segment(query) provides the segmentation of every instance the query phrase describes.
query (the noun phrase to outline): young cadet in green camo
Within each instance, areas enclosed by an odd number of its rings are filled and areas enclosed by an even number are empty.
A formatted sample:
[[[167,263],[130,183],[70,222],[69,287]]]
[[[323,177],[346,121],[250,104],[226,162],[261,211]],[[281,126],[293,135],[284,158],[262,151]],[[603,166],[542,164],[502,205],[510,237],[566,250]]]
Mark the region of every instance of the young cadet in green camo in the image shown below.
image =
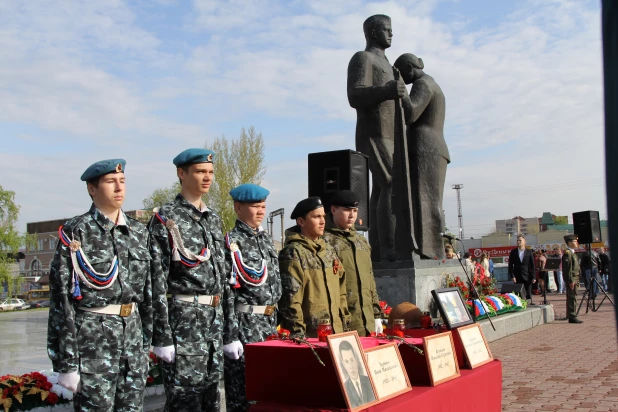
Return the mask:
[[[319,197],[310,197],[298,203],[292,213],[291,218],[296,220],[297,225],[287,230],[285,245],[279,255],[279,262],[282,285],[282,296],[279,302],[279,318],[281,326],[289,330],[294,335],[304,335],[308,337],[317,337],[317,326],[324,320],[330,321],[334,333],[341,333],[348,330],[350,319],[346,297],[346,279],[344,267],[340,263],[335,251],[322,237],[324,232],[325,218],[324,208]]]
[[[59,372],[58,383],[75,393],[73,404],[76,411],[142,411],[144,390],[148,369],[148,357],[152,334],[151,257],[148,232],[143,224],[126,216],[121,209],[125,195],[125,160],[111,159],[94,163],[81,175],[81,180],[87,182],[87,190],[94,203],[88,212],[72,219],[59,228],[59,242],[50,269],[51,300],[49,313],[47,347],[54,371]]]
[[[579,285],[580,267],[578,256],[576,255],[575,250],[578,246],[578,239],[577,235],[566,235],[564,238],[567,248],[562,258],[562,264],[564,280],[566,284],[566,294],[567,316],[570,323],[578,324],[583,323],[577,316],[576,308],[577,304],[577,294]]]
[[[331,212],[326,217],[326,230],[323,239],[334,248],[345,270],[348,308],[351,316],[350,328],[357,331],[360,336],[368,336],[371,332],[382,333],[383,329],[381,319],[384,315],[380,307],[372,267],[370,246],[367,240],[355,230],[354,224],[357,218],[359,199],[355,193],[349,190],[343,190],[334,194],[331,199]]]
[[[201,197],[208,192],[214,176],[213,163],[214,152],[197,148],[183,151],[172,160],[177,169],[177,175],[181,183],[181,192],[172,203],[165,205],[156,211],[149,224],[149,229],[160,253],[154,256],[153,291],[154,324],[153,339],[153,350],[162,360],[163,379],[166,396],[165,411],[220,411],[219,382],[223,373],[223,356],[222,337],[225,326],[229,335],[236,335],[237,323],[234,317],[234,300],[227,280],[230,269],[229,255],[225,248],[220,217],[202,203]],[[225,349],[242,355],[242,345],[237,341],[230,343]]]
[[[223,343],[230,343],[238,340],[243,344],[265,341],[268,336],[276,333],[277,328],[275,306],[281,296],[281,282],[277,256],[271,236],[262,229],[261,224],[265,215],[266,201],[269,191],[255,184],[243,184],[231,190],[230,194],[234,201],[234,210],[237,216],[235,227],[226,236],[226,245],[232,256],[232,269],[229,280],[235,295],[235,312],[239,327],[235,334],[224,334]],[[224,372],[227,412],[246,411],[248,407],[245,390],[245,359],[234,351],[225,351]]]

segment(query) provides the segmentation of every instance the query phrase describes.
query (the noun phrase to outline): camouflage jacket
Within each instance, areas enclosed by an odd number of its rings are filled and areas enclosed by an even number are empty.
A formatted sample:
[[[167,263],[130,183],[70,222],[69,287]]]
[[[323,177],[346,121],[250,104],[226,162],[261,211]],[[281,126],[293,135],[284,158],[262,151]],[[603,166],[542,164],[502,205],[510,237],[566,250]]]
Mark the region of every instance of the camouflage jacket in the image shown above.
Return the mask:
[[[375,330],[375,318],[382,318],[383,314],[380,307],[372,268],[371,251],[368,241],[353,228],[348,231],[336,228],[332,220],[332,215],[328,214],[326,221],[327,229],[323,237],[326,242],[334,248],[345,270],[346,276],[347,302],[351,318],[350,329],[358,331],[359,336],[366,336]]]
[[[235,226],[228,234],[229,244],[235,243],[239,247],[244,263],[248,266],[254,268],[261,268],[265,259],[266,263],[267,278],[264,284],[259,286],[247,286],[242,280],[238,280],[239,288],[232,288],[236,304],[259,305],[275,306],[281,297],[281,282],[278,259],[271,236],[263,230],[257,231],[238,219]],[[251,314],[236,312],[239,325],[240,340],[244,343],[264,341],[266,337],[276,332],[276,315],[268,316],[261,314]],[[228,343],[238,339],[238,336],[224,336],[224,342]]]
[[[334,333],[340,333],[348,329],[350,318],[346,296],[346,280],[345,271],[338,258],[334,249],[321,238],[313,241],[300,234],[297,226],[286,232],[285,246],[279,254],[279,261],[283,293],[279,305],[279,312],[282,327],[290,330],[292,334],[303,333],[309,337],[317,337],[316,330],[320,320],[325,318],[330,320]]]
[[[151,254],[148,233],[144,225],[136,220],[129,218],[121,212],[127,225],[116,225],[99,210],[93,204],[88,212],[67,221],[63,227],[63,231],[69,239],[79,241],[84,254],[95,271],[99,273],[106,273],[110,270],[114,256],[118,258],[118,276],[109,289],[99,290],[92,289],[80,281],[82,300],[75,300],[71,294],[73,267],[69,248],[59,241],[50,268],[50,286],[51,294],[48,327],[48,353],[55,371],[65,373],[78,370],[81,356],[91,359],[101,359],[116,358],[120,356],[118,348],[105,348],[97,343],[99,330],[94,333],[80,333],[81,314],[91,313],[77,310],[78,306],[85,307],[101,307],[109,305],[136,303],[141,321],[141,335],[137,326],[134,333],[139,334],[134,340],[139,340],[138,346],[142,346],[141,350],[147,353],[150,347],[152,336]],[[110,321],[115,322],[122,326],[122,318],[109,316]],[[84,344],[82,348],[78,341],[78,334]],[[139,321],[132,320],[133,325],[139,325]]]
[[[562,256],[562,260],[563,276],[566,283],[579,283],[580,269],[579,259],[575,253],[568,248],[567,248]]]
[[[225,247],[220,218],[211,210],[200,211],[179,194],[173,202],[165,205],[156,212],[165,221],[171,220],[177,224],[185,248],[196,254],[208,247],[211,254],[210,259],[193,267],[187,266],[172,256],[171,237],[165,225],[156,215],[151,218],[148,227],[151,233],[156,252],[153,256],[153,299],[154,321],[153,346],[168,346],[174,343],[169,321],[168,304],[167,295],[179,294],[198,295],[219,295],[224,309],[224,313],[233,313],[234,302],[227,279],[230,269],[229,253]],[[224,319],[214,320],[220,326],[210,330],[217,335],[221,333],[223,327],[230,328],[228,334],[232,334],[238,328],[233,316],[229,316]],[[214,340],[219,336],[213,336]]]

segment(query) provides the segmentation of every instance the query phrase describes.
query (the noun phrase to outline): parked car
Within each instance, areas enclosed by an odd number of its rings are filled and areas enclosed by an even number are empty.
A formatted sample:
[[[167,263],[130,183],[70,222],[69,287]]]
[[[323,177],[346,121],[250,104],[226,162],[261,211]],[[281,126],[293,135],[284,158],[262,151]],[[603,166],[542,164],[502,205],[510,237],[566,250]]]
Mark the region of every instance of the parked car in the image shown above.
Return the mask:
[[[8,299],[4,299],[6,300],[0,302],[0,311],[6,311],[20,309],[24,308],[25,304],[25,302],[21,299],[14,298],[10,298]]]
[[[50,300],[48,299],[44,299],[46,300],[41,300],[30,302],[29,306],[27,307],[30,309],[37,308],[41,308],[50,307]]]

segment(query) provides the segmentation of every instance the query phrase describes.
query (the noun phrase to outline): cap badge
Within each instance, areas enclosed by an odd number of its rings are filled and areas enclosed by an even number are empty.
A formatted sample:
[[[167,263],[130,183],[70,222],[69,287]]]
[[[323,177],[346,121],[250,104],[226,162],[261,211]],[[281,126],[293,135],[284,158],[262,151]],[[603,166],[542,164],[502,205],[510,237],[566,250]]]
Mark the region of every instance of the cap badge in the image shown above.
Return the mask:
[[[320,205],[322,204],[321,199],[318,198],[317,200],[317,204],[321,204]]]
[[[212,162],[212,154],[208,154],[207,159],[208,162]]]
[[[118,173],[123,171],[122,168],[122,164],[118,163],[116,166],[115,171]]]
[[[72,252],[78,252],[81,247],[81,243],[78,241],[74,240],[69,243],[69,247]]]
[[[229,246],[231,252],[234,253],[238,251],[239,249],[237,243],[232,242]]]

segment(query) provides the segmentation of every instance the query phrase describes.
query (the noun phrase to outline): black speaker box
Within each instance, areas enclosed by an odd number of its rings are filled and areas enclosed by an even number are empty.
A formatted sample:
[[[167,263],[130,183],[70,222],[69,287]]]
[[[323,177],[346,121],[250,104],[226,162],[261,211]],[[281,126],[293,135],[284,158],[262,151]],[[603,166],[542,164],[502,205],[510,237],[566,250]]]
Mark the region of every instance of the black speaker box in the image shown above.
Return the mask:
[[[526,294],[525,289],[523,284],[519,283],[516,284],[512,283],[503,283],[501,286],[501,292],[499,292],[503,294],[508,293],[513,293],[518,294],[521,298],[526,299]]]
[[[578,242],[581,244],[585,244],[598,242],[602,242],[599,214],[599,211],[584,211],[573,213],[573,218],[574,232],[578,237]]]
[[[368,156],[354,150],[341,150],[328,152],[312,153],[308,155],[308,196],[319,196],[325,206],[325,211],[329,213],[331,204],[330,199],[335,192],[342,190],[352,190],[360,197],[357,221],[355,225],[356,229],[366,231],[370,228],[369,213],[369,177]]]

